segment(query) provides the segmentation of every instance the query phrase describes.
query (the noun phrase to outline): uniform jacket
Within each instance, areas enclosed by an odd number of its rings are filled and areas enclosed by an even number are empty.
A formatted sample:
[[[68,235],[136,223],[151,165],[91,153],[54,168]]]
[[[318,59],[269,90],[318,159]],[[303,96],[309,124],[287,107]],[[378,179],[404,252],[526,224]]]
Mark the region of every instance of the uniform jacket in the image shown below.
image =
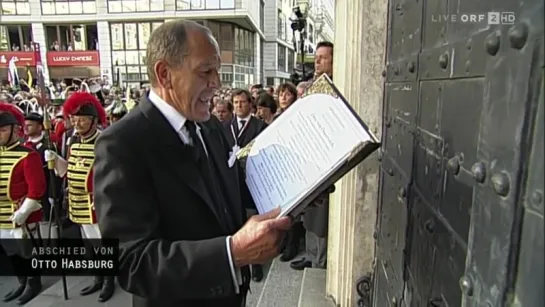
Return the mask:
[[[28,198],[40,201],[46,190],[46,182],[39,154],[33,150],[17,142],[0,152],[0,185],[7,187],[0,192],[0,218],[0,228],[16,228],[17,226],[9,220],[14,211],[21,205],[25,198]],[[27,223],[32,223],[41,221],[42,217],[42,209],[31,214],[27,219]],[[15,210],[12,208],[15,203]]]

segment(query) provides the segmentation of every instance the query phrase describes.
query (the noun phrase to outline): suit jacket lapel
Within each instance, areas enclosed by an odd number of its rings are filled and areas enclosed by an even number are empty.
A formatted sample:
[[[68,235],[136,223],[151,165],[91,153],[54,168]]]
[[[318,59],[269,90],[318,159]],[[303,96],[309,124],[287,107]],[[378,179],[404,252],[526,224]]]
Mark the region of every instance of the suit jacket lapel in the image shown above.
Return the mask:
[[[182,181],[188,186],[197,194],[199,195],[212,211],[219,223],[223,225],[219,215],[207,190],[203,179],[196,165],[195,159],[191,147],[184,144],[177,133],[166,119],[154,105],[145,96],[143,101],[138,106],[139,108],[152,124],[155,129],[158,136],[158,142],[162,142],[160,153],[164,155],[167,161],[173,161],[172,166],[177,169],[177,173]]]
[[[221,141],[215,133],[210,128],[205,125],[201,125],[201,132],[207,146],[209,157],[216,167],[218,171],[218,184],[222,184],[227,197],[228,197],[228,205],[234,210],[228,218],[235,218],[235,225],[241,225],[243,217],[238,215],[237,213],[242,211],[241,201],[239,195],[235,192],[239,190],[238,181],[232,179],[235,177],[231,172],[236,172],[236,167],[229,168],[227,163],[229,158],[226,154],[224,148],[220,148]]]

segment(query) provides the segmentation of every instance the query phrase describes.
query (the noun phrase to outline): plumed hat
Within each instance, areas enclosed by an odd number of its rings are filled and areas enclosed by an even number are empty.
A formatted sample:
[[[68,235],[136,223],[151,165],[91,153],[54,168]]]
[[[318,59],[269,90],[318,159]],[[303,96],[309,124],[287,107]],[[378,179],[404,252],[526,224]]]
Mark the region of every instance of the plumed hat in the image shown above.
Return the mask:
[[[21,110],[14,105],[3,102],[0,101],[0,127],[10,125],[15,125],[24,126],[24,116]]]
[[[99,124],[104,126],[106,123],[106,113],[104,109],[97,98],[92,94],[84,92],[76,92],[69,97],[64,103],[63,108],[63,114],[66,119],[69,115],[84,116],[91,116],[99,119]]]
[[[115,100],[111,105],[107,107],[107,113],[114,116],[121,116],[125,115],[128,111],[127,108],[123,102],[119,100]]]

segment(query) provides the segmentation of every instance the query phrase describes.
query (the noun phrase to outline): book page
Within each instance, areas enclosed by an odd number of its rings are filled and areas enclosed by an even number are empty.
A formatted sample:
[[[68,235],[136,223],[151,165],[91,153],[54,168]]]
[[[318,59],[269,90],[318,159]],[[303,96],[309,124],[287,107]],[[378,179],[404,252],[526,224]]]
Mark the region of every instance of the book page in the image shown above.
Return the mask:
[[[329,174],[346,159],[353,149],[362,143],[372,139],[348,108],[340,99],[324,94],[313,94],[296,101],[280,118],[275,121],[253,141],[246,160],[246,182],[259,212],[265,213],[281,205],[283,210],[297,203],[314,188]]]

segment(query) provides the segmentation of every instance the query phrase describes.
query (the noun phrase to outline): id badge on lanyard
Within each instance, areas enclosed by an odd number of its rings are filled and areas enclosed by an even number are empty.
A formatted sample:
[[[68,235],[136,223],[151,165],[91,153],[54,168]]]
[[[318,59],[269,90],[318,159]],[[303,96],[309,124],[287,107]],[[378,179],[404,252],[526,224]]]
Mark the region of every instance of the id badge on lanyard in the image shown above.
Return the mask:
[[[238,136],[236,135],[232,124],[230,127],[234,141],[234,145],[231,152],[228,162],[228,166],[231,167],[233,166],[236,160],[236,156],[237,154],[240,150],[240,148],[238,144],[238,138],[240,137],[247,127],[249,123],[249,119],[241,129],[238,134]],[[238,122],[237,120],[237,124],[238,126]]]
[[[236,146],[238,147],[238,140],[248,126],[250,121],[251,120],[247,120],[243,127],[240,130],[238,134],[239,135],[236,135],[234,130],[233,125],[230,126],[233,138]],[[238,125],[238,120],[236,124]]]

